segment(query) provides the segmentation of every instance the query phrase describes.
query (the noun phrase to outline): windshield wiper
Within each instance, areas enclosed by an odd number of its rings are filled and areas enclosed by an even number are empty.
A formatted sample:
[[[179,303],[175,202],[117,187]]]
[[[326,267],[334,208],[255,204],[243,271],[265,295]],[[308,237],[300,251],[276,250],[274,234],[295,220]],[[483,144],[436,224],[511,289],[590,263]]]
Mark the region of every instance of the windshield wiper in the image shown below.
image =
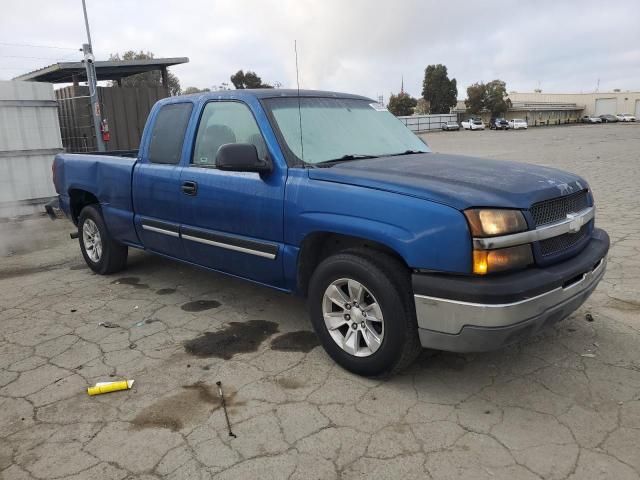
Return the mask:
[[[415,154],[428,153],[427,151],[410,150],[406,150],[406,151],[399,153],[388,155],[389,156],[398,156]]]
[[[366,159],[378,158],[378,155],[360,154],[346,154],[341,157],[327,160],[319,162],[314,165],[319,166],[330,166],[333,164],[342,162],[355,160]]]

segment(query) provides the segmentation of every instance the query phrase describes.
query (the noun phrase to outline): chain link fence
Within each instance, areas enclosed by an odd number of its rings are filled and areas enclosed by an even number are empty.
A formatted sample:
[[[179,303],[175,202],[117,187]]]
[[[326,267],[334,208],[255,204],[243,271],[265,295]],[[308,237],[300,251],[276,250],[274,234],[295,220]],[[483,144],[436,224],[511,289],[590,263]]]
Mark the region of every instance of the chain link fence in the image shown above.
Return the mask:
[[[438,114],[424,115],[402,116],[396,117],[401,121],[413,132],[417,133],[435,130],[440,130],[447,121],[457,121],[457,116],[454,112],[453,114]]]

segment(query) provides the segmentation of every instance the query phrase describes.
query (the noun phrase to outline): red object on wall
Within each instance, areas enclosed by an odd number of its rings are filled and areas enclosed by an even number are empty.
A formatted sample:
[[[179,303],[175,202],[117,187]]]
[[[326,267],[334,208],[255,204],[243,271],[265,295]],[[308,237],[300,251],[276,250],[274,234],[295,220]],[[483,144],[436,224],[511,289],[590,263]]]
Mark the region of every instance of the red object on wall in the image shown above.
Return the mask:
[[[100,130],[102,135],[102,139],[105,143],[110,141],[110,135],[108,123],[106,118],[103,118],[100,125]]]

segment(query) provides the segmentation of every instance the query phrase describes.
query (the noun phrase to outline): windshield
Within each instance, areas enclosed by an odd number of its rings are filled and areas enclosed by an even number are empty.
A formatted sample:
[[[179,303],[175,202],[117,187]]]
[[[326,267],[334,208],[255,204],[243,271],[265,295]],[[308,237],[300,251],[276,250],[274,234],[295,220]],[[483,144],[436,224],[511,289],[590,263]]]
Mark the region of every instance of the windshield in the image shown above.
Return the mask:
[[[358,99],[324,98],[307,97],[307,98],[288,97],[266,99],[264,103],[274,118],[287,146],[296,157],[308,164],[315,164],[344,158],[369,157],[418,152],[429,152],[430,150],[425,144],[386,109],[371,101]],[[302,124],[302,135],[299,133]]]
[[[480,120],[473,120],[473,123],[477,125],[483,124],[482,123],[482,121]]]

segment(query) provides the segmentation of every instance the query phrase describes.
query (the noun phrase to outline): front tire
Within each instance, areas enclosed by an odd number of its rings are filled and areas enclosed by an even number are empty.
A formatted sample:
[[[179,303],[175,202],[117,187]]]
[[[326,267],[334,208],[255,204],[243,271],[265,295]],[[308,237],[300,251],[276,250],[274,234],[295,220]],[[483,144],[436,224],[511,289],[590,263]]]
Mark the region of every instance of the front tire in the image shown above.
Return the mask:
[[[312,324],[326,351],[343,368],[356,374],[366,376],[384,376],[397,373],[412,363],[421,351],[414,304],[408,271],[400,262],[384,254],[359,249],[347,251],[328,257],[314,271],[310,283],[308,300]]]
[[[126,265],[128,254],[128,247],[117,242],[110,236],[98,205],[88,205],[83,208],[78,219],[78,235],[81,251],[87,265],[95,272],[102,275],[114,273],[124,269]]]

